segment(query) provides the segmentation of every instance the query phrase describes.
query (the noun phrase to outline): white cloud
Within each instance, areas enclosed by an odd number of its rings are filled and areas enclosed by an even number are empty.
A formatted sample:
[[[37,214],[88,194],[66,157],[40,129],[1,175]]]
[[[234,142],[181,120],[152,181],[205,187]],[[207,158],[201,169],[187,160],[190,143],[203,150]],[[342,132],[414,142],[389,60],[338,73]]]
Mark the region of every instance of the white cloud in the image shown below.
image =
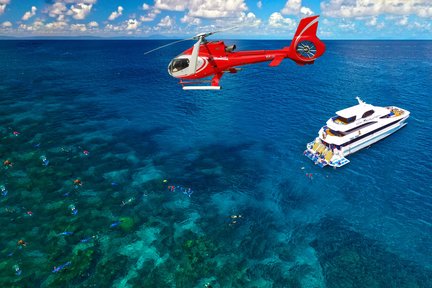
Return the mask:
[[[111,24],[107,24],[105,27],[105,30],[108,31],[119,31],[123,30],[121,26],[116,26]]]
[[[44,27],[44,23],[40,20],[36,20],[32,25],[20,24],[18,28],[20,30],[34,31],[39,30]]]
[[[302,0],[288,0],[285,5],[284,7],[281,11],[282,14],[287,15],[295,15],[302,14],[308,16],[313,15],[314,13],[310,8],[302,6]]]
[[[91,28],[95,28],[99,27],[99,25],[96,21],[92,21],[88,23],[88,27]]]
[[[241,12],[247,11],[247,7],[243,0],[215,0],[211,1],[201,0],[191,0],[188,7],[190,16],[204,18],[213,18],[234,17],[239,16]]]
[[[149,22],[153,21],[160,12],[160,10],[154,9],[149,12],[148,12],[146,16],[142,16],[140,17],[140,21],[145,22]]]
[[[368,16],[375,16],[383,14],[404,15],[408,15],[415,14],[421,17],[432,17],[432,9],[431,0],[354,0],[329,0],[325,2],[321,2],[321,11],[324,16],[340,18],[339,17],[346,18]]]
[[[96,0],[56,0],[56,2],[62,2],[70,4],[82,3],[85,4],[94,4],[98,1]]]
[[[70,27],[72,31],[76,31],[83,32],[87,31],[87,28],[85,24],[72,24]]]
[[[365,25],[366,24],[368,26],[376,26],[377,24],[377,17],[371,17],[370,20],[366,21]]]
[[[73,4],[68,12],[68,15],[73,15],[73,18],[78,20],[82,20],[86,18],[91,11],[93,4],[77,3],[79,4],[74,5]]]
[[[207,18],[211,19],[227,17],[238,17],[241,12],[247,11],[247,6],[244,0],[214,0],[210,1],[204,0],[155,0],[155,3],[154,7],[161,10],[182,11],[188,10],[188,15],[191,17]]]
[[[64,30],[69,25],[66,22],[62,21],[56,21],[54,22],[48,23],[44,26],[49,30]]]
[[[3,22],[1,26],[4,28],[11,28],[13,26],[11,22],[10,21],[7,21]]]
[[[52,5],[48,6],[47,10],[43,12],[46,13],[51,17],[57,18],[57,21],[60,22],[66,21],[66,16],[71,16],[77,20],[82,20],[86,18],[90,13],[93,6],[98,0],[56,0]]]
[[[350,22],[348,23],[341,23],[337,26],[342,30],[350,31],[355,30],[355,23]]]
[[[315,13],[309,8],[305,7],[301,7],[300,9],[300,13],[304,15],[309,16],[313,15]]]
[[[257,6],[260,10],[262,7],[262,1],[258,1],[257,4]]]
[[[123,10],[124,10],[122,6],[118,6],[117,11],[112,12],[108,19],[109,20],[111,21],[116,19],[122,15]]]
[[[288,0],[285,5],[283,9],[281,11],[282,14],[289,15],[293,15],[298,14],[301,8],[301,0]]]
[[[432,31],[432,26],[430,22],[426,23],[420,23],[416,21],[413,23],[413,27],[420,30],[431,31]]]
[[[126,25],[127,23],[126,30],[137,30],[138,26],[139,28],[140,22],[135,19],[129,19],[128,21],[127,19]]]
[[[404,16],[396,22],[397,25],[402,26],[407,26],[408,22],[408,17],[406,16]]]
[[[158,9],[164,10],[179,11],[184,11],[189,3],[189,0],[155,0],[155,2],[154,7]]]
[[[149,5],[145,3],[143,3],[142,8],[144,10],[149,10],[151,8],[150,5]]]
[[[26,21],[27,20],[34,16],[36,14],[37,8],[34,6],[32,6],[30,11],[25,12],[25,13],[22,18],[22,20]]]
[[[0,15],[3,14],[7,6],[10,2],[10,0],[0,0]],[[6,23],[5,21],[4,23]]]
[[[296,28],[296,22],[292,19],[283,17],[280,12],[275,12],[271,14],[268,21],[269,22],[269,26],[274,27],[283,27],[287,28],[291,30],[295,28]]]
[[[179,20],[183,23],[186,23],[192,25],[200,25],[202,21],[200,20],[202,19],[198,18],[192,17],[186,14]]]
[[[67,8],[65,4],[60,2],[57,2],[50,6],[49,5],[48,11],[48,15],[51,17],[58,17],[61,15],[62,15],[67,12],[68,9]]]
[[[156,25],[159,27],[165,28],[169,28],[173,27],[174,23],[174,21],[170,16],[166,16]]]
[[[238,19],[239,24],[241,24],[246,27],[255,27],[259,26],[262,22],[260,18],[259,20],[254,13],[250,12],[247,13],[243,12],[242,11]]]

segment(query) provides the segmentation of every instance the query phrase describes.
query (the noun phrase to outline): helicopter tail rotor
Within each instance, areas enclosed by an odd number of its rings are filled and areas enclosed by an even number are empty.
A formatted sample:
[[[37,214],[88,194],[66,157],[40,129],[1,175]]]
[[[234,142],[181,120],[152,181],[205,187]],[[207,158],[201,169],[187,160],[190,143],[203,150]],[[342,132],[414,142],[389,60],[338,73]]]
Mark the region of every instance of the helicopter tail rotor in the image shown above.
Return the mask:
[[[302,19],[299,24],[291,44],[289,48],[289,55],[294,61],[300,65],[308,64],[312,64],[314,60],[321,56],[325,51],[325,45],[316,35],[318,24],[318,16],[314,16],[308,17]]]

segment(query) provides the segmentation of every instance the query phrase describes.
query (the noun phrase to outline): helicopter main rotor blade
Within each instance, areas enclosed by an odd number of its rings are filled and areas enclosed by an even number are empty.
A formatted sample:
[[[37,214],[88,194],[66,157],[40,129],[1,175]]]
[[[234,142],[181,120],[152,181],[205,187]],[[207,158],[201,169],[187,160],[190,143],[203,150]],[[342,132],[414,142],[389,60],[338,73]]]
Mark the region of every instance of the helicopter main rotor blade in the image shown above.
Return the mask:
[[[234,26],[229,28],[216,31],[204,33],[200,33],[194,36],[193,39],[199,39],[200,37],[204,37],[204,38],[214,34],[217,33],[219,33],[231,30],[238,28],[240,27],[238,26]]]
[[[183,39],[169,43],[158,47],[154,49],[148,51],[143,54],[146,55],[153,52],[158,50],[175,44],[181,42],[195,39],[193,38],[186,38],[188,39]]]
[[[191,60],[190,64],[191,70],[192,68],[191,74],[195,74],[197,67],[197,63],[198,55],[201,43],[203,39],[203,36],[200,36],[196,44],[194,44],[193,50],[191,56]]]
[[[228,31],[239,28],[239,26],[235,26],[225,29],[220,30],[207,33],[206,36],[208,36],[212,35],[216,33],[219,33]]]

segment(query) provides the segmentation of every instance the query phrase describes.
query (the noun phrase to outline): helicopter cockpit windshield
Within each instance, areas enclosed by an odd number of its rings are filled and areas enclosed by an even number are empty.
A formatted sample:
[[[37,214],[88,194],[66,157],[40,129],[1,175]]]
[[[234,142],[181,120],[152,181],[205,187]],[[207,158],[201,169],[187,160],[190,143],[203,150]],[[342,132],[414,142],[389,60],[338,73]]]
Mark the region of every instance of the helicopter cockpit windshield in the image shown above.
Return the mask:
[[[176,58],[172,60],[169,66],[169,71],[170,73],[174,73],[182,70],[188,67],[189,67],[189,59],[185,58]]]

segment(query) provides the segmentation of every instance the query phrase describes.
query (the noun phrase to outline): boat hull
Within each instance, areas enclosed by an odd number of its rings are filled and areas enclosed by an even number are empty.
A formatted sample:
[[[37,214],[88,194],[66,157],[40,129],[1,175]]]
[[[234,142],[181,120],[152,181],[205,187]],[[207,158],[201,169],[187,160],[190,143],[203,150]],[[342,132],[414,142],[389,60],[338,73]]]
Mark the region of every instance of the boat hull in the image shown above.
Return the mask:
[[[405,122],[406,118],[382,131],[375,133],[363,140],[359,143],[355,145],[350,145],[346,148],[343,151],[343,155],[346,156],[350,155],[358,151],[370,146],[375,143],[383,139],[397,131],[406,125],[407,123]]]

